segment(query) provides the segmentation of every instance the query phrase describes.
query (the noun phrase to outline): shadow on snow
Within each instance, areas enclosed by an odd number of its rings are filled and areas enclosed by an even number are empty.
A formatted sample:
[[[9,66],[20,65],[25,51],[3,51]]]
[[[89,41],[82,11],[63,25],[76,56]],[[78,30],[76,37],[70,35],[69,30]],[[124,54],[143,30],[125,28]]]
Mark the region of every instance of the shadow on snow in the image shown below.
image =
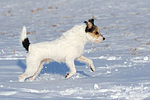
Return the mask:
[[[68,71],[69,73],[69,69],[65,63],[51,62],[48,64],[44,63],[43,66],[43,68],[39,75],[41,74],[48,73],[55,74],[59,74],[65,76]],[[21,60],[18,60],[17,63],[17,65],[23,69],[23,72],[25,72],[26,66],[25,62]],[[80,61],[75,61],[75,65],[78,66],[84,66],[87,64],[83,63],[79,62]],[[89,77],[90,76],[86,74],[82,71],[77,71],[77,73],[78,73],[85,76]]]

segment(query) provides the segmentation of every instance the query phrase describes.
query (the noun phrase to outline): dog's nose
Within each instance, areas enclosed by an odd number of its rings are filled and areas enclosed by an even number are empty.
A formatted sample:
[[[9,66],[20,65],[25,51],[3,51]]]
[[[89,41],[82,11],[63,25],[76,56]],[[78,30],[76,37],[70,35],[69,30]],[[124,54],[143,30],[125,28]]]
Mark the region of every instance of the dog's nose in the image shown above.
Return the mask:
[[[104,36],[103,39],[104,40],[105,40]]]

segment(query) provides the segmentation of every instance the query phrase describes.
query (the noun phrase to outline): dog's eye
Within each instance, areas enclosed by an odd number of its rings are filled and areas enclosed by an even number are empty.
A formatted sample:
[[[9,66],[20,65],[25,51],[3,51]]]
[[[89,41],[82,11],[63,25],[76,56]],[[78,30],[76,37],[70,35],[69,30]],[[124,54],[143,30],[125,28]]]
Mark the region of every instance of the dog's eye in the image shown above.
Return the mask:
[[[98,35],[100,33],[96,32],[95,31],[95,35]]]

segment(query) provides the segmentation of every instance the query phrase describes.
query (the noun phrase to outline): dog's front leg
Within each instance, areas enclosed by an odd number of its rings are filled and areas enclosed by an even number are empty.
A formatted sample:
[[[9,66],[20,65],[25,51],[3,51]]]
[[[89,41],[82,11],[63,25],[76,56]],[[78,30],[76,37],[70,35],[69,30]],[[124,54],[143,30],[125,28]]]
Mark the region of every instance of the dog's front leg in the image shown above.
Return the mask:
[[[68,75],[65,76],[66,79],[70,77],[76,73],[76,68],[75,67],[74,60],[67,60],[66,63],[70,69],[70,72],[66,74]]]
[[[86,62],[85,63],[89,64],[90,67],[93,72],[95,71],[95,66],[94,68],[93,61],[92,60],[87,58],[83,56],[80,57],[76,59],[82,62]]]

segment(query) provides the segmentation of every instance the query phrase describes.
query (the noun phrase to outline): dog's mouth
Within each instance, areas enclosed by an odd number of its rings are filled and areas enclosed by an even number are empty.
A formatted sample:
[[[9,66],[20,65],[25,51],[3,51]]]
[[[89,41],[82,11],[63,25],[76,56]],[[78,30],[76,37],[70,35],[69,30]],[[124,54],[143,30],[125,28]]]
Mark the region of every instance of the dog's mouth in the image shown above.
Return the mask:
[[[94,41],[97,43],[100,43],[104,41],[106,39],[104,37],[100,37]]]

